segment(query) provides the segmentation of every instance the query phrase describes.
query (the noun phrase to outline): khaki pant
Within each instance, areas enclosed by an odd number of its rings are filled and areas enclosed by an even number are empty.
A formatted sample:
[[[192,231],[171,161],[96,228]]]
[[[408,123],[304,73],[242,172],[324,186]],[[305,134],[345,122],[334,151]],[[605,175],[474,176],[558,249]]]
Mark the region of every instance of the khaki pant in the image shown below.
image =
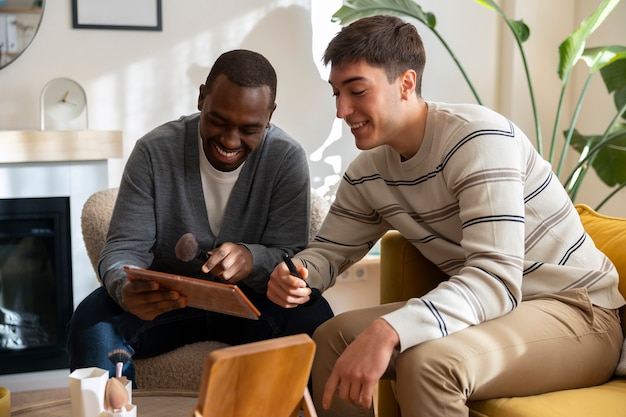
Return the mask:
[[[403,417],[429,416],[434,417],[468,417],[467,401],[501,397],[531,395],[558,390],[590,386],[606,382],[612,375],[620,355],[623,338],[617,311],[591,306],[585,288],[554,294],[548,294],[523,301],[516,310],[499,318],[474,326],[442,338],[420,344],[396,355],[384,377],[396,379],[397,397]],[[343,313],[321,325],[314,334],[317,350],[312,372],[314,401],[319,417],[373,416],[373,410],[364,410],[335,397],[330,411],[322,410],[321,399],[326,381],[337,358],[351,341],[373,320],[405,304],[393,303],[375,307]]]

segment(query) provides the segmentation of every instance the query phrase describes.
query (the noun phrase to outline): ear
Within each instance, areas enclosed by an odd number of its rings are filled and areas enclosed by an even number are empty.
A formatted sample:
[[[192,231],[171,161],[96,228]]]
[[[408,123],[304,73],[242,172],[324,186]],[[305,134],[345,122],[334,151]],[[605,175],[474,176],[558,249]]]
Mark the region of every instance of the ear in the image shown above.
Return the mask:
[[[276,109],[277,105],[275,102],[272,109],[270,112],[266,126],[266,128],[269,128],[272,116],[273,116],[273,114]]]
[[[202,84],[199,88],[199,93],[197,107],[199,111],[202,111],[203,104],[206,97],[206,85]]]
[[[416,82],[417,76],[415,70],[409,69],[402,73],[399,78],[400,80],[402,98],[405,100],[415,95]]]

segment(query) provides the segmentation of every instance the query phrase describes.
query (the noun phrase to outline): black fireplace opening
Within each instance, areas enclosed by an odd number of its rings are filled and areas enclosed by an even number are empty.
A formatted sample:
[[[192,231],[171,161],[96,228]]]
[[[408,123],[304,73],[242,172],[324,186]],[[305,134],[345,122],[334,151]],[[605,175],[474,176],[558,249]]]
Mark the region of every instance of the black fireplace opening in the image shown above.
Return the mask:
[[[26,198],[0,199],[0,374],[9,374],[69,368],[69,361],[66,345],[67,325],[73,310],[69,197],[51,197],[47,198]]]

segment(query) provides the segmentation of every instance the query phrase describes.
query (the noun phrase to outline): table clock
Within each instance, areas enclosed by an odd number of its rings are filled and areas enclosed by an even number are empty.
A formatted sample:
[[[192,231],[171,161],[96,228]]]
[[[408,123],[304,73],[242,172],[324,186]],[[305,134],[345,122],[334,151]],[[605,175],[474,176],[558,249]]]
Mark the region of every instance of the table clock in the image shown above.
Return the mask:
[[[41,94],[41,103],[40,107],[41,113],[41,130],[83,130],[87,129],[87,101],[84,89],[75,81],[68,78],[57,78],[48,82],[44,87]]]

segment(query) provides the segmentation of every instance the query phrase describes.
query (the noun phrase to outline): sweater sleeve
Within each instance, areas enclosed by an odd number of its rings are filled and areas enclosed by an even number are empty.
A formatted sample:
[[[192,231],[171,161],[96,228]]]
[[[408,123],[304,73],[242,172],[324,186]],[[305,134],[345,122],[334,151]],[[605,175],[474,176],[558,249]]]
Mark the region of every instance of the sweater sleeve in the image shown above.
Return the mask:
[[[114,300],[121,304],[121,288],[126,279],[126,275],[122,268],[126,265],[130,265],[146,269],[153,262],[153,253],[151,249],[154,245],[156,233],[156,225],[154,209],[154,197],[148,191],[154,189],[154,182],[149,158],[139,141],[137,145],[130,155],[123,174],[107,237],[107,241],[101,253],[99,264],[99,271],[105,287]]]
[[[343,177],[336,194],[335,200],[331,206],[317,235],[313,241],[308,243],[307,249],[295,255],[309,271],[308,281],[310,286],[323,292],[334,285],[337,276],[363,258],[386,231],[391,227],[385,220],[373,207],[371,196],[364,188],[356,186],[352,183],[353,171],[358,171],[360,166],[369,166],[371,161],[362,154],[350,164]]]

